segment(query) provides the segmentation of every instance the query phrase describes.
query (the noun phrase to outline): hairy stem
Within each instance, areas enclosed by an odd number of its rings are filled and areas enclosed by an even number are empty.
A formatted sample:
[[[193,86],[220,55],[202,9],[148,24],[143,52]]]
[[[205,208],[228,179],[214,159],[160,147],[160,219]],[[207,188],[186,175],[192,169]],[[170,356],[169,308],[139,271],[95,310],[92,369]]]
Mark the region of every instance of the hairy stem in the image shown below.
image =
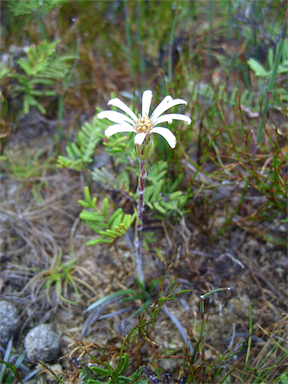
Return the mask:
[[[146,161],[139,160],[139,172],[140,170],[138,189],[137,188],[138,193],[137,216],[136,229],[135,234],[135,238],[134,242],[136,254],[137,271],[138,277],[144,288],[144,279],[142,262],[141,247],[141,235],[143,227],[143,223],[144,201],[144,197],[145,181],[147,174],[145,169]]]

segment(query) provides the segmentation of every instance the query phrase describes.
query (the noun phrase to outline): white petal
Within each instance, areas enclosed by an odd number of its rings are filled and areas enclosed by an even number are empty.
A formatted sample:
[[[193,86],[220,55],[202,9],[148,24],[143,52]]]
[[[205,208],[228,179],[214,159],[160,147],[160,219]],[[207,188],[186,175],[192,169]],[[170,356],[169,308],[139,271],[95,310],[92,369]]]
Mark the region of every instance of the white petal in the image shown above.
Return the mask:
[[[161,113],[158,114],[158,110],[162,109],[165,104],[165,106],[174,99],[170,96],[166,96],[156,108],[152,114],[150,118],[152,121],[155,115],[156,116],[155,121],[156,119]],[[164,112],[166,110],[165,108]]]
[[[127,116],[121,113],[114,111],[110,111],[106,110],[108,111],[103,111],[98,114],[96,118],[101,119],[106,118],[113,122],[118,123],[127,122],[131,124],[133,127],[134,123],[132,119],[131,119]]]
[[[109,127],[105,130],[105,136],[108,138],[113,135],[120,132],[136,132],[133,126],[132,128],[129,124],[123,123],[121,124],[119,124],[113,125]]]
[[[165,112],[168,108],[169,109],[174,106],[181,104],[187,104],[185,100],[181,99],[176,99],[174,100],[170,97],[172,96],[167,96],[159,105],[154,111],[150,118],[151,119],[153,124],[161,114]],[[169,97],[171,99],[167,99]],[[166,98],[167,100],[166,102]],[[165,101],[165,104],[164,102]]]
[[[177,141],[176,137],[175,136],[169,129],[162,127],[158,127],[151,129],[150,133],[157,133],[163,136],[166,140],[170,146],[171,148],[175,148]]]
[[[153,97],[152,92],[151,90],[147,90],[143,93],[142,100],[142,117],[149,116],[149,112],[152,98]]]
[[[143,142],[146,136],[146,133],[142,133],[144,132],[140,133],[135,135],[134,144],[137,145],[142,145]]]
[[[191,119],[185,115],[181,114],[166,114],[157,118],[153,125],[156,125],[160,123],[167,122],[170,124],[172,123],[173,119],[177,120],[181,120],[186,122],[189,124],[191,124]]]
[[[112,99],[108,102],[108,105],[112,105],[117,107],[124,111],[125,112],[136,122],[138,119],[134,112],[125,104],[120,99],[116,98]]]

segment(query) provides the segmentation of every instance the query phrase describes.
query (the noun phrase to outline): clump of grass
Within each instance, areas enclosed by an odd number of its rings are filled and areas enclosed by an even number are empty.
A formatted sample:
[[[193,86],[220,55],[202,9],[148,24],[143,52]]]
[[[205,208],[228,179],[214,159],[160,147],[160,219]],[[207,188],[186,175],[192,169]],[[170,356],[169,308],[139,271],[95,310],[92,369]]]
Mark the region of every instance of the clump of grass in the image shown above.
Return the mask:
[[[36,301],[40,299],[42,288],[45,292],[45,297],[48,303],[53,307],[66,304],[77,304],[80,300],[79,286],[83,286],[90,290],[96,296],[96,292],[89,284],[79,277],[75,276],[78,272],[85,273],[85,269],[81,267],[76,266],[77,258],[72,258],[66,262],[62,262],[62,250],[60,250],[59,254],[55,254],[52,260],[50,269],[46,270],[45,269],[39,272],[32,278],[28,282],[20,294],[24,293],[29,288],[31,289],[32,295]],[[68,294],[69,287],[71,287],[76,296],[76,300],[70,300]]]

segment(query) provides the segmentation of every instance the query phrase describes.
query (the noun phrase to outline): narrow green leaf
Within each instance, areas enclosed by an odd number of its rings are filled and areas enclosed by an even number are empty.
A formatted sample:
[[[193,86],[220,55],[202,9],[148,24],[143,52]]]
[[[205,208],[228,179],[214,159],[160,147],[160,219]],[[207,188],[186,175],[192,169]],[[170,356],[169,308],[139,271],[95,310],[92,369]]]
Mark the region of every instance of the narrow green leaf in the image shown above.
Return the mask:
[[[105,220],[102,215],[98,212],[92,212],[84,210],[79,214],[79,217],[84,220],[89,220],[97,222],[105,222]]]
[[[268,53],[268,61],[269,69],[272,70],[273,68],[274,60],[274,56],[273,49],[271,48],[269,48]]]
[[[159,200],[159,194],[162,188],[163,182],[163,180],[161,180],[156,184],[155,191],[154,189],[153,194],[151,198],[151,202],[153,202]]]
[[[164,214],[166,214],[166,212],[164,208],[159,204],[161,203],[156,202],[152,204],[154,205],[154,207],[160,212]]]
[[[110,229],[107,229],[106,232],[107,234],[114,238],[120,237],[118,236],[120,235],[116,232]]]
[[[118,375],[122,375],[126,370],[128,368],[129,362],[129,356],[126,352],[121,358],[119,364],[117,368],[117,373]]]
[[[73,143],[70,143],[70,146],[74,153],[80,158],[82,158],[82,154],[80,150],[75,143],[71,142]]]
[[[96,206],[97,200],[96,196],[95,198],[94,196],[91,202],[91,207],[95,210],[97,210]]]
[[[122,220],[123,215],[123,211],[121,211],[114,219],[111,225],[111,229],[113,229],[117,227],[119,227],[120,224]]]
[[[125,229],[123,230],[124,229],[117,227],[119,226],[115,226],[113,229],[114,233],[119,233],[118,237],[120,235],[124,235],[126,233]]]
[[[71,146],[66,146],[66,152],[70,158],[74,161],[77,161],[78,160],[74,153],[70,147]]]
[[[169,200],[174,200],[179,199],[179,197],[183,196],[182,191],[177,191],[172,193],[171,193],[169,197]]]
[[[101,228],[94,223],[94,222],[87,220],[85,220],[86,224],[93,230],[99,234],[102,234],[100,233],[102,230],[102,228]]]
[[[111,225],[116,217],[121,214],[122,214],[123,210],[120,208],[116,210],[110,217],[108,221],[108,224]]]
[[[105,197],[103,203],[103,211],[102,213],[105,218],[106,218],[108,210],[108,201],[109,201],[107,197]]]
[[[29,105],[29,96],[27,95],[25,95],[24,99],[24,103],[23,108],[24,114],[28,114],[29,112],[29,108],[30,110]]]
[[[113,239],[108,240],[106,239],[96,238],[98,239],[94,239],[87,242],[86,245],[95,245],[101,243],[112,243],[113,241]]]
[[[41,103],[36,102],[36,105],[39,110],[42,114],[45,114],[46,112],[45,108],[40,104]]]
[[[82,207],[87,208],[91,207],[89,206],[91,205],[86,202],[82,200],[78,200],[78,205],[79,203]]]
[[[92,304],[83,312],[87,312],[92,310],[96,308],[109,301],[119,297],[124,296],[131,294],[135,294],[136,292],[136,291],[132,289],[129,289],[125,290],[120,290],[107,296],[106,296]]]
[[[90,204],[91,204],[91,201],[89,187],[87,186],[85,186],[84,190],[84,194],[86,202]]]
[[[11,353],[13,341],[13,338],[11,338],[8,343],[7,345],[3,359],[3,363],[9,364],[8,363]],[[5,364],[2,364],[0,374],[0,383],[4,382],[3,381],[4,375],[5,374],[6,366]]]
[[[108,233],[107,231],[112,231],[110,230],[106,229],[108,230],[106,231],[103,231],[103,230],[99,232],[100,235],[106,237],[111,238],[111,234],[110,232]],[[113,236],[112,240],[117,237],[119,236],[114,235],[114,233],[112,232]]]

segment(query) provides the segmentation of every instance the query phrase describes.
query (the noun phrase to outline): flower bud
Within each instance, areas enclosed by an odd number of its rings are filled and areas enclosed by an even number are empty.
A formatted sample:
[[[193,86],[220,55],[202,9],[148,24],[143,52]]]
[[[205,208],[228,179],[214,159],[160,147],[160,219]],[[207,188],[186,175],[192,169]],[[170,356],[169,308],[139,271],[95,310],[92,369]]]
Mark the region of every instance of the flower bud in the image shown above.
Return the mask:
[[[149,159],[153,152],[154,148],[154,144],[153,135],[151,134],[147,134],[142,144],[140,145],[135,145],[135,151],[137,158],[141,161],[145,161]]]

